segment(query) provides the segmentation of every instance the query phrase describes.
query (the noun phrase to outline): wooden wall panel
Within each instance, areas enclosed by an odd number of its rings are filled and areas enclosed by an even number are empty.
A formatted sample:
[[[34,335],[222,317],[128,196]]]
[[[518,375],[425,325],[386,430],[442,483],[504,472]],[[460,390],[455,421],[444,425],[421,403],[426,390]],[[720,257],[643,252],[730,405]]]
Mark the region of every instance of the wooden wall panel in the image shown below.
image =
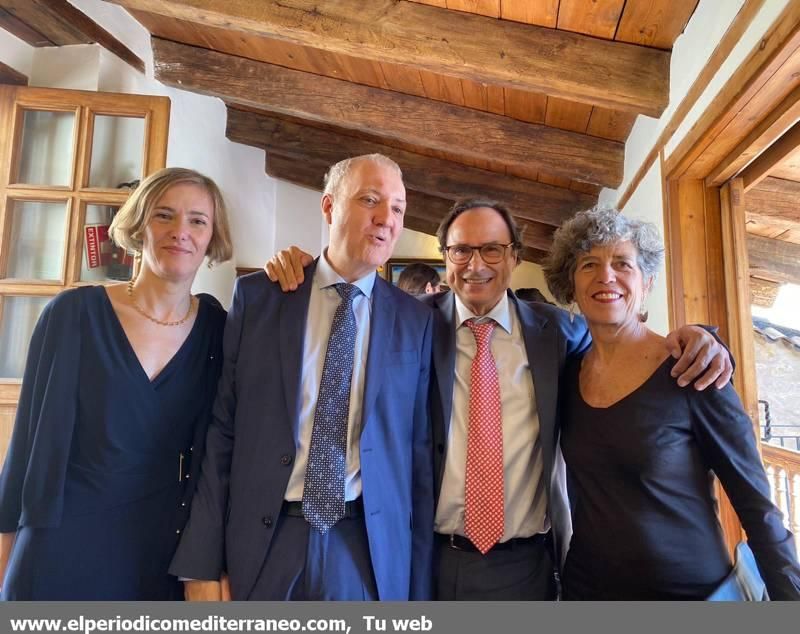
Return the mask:
[[[3,465],[13,430],[14,421],[16,412],[16,405],[0,404],[0,465]]]

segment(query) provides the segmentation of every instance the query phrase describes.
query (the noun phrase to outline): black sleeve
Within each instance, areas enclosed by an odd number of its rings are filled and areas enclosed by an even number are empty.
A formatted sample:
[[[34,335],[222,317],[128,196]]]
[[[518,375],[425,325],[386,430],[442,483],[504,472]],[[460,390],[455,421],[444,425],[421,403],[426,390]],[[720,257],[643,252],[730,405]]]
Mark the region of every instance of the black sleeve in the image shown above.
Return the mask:
[[[721,390],[711,388],[704,391],[686,390],[692,417],[693,428],[703,455],[709,467],[713,469],[730,499],[747,535],[749,544],[756,557],[759,569],[772,600],[800,600],[800,571],[795,550],[793,535],[785,528],[781,512],[771,502],[768,482],[758,450],[751,422],[732,387],[728,385]]]

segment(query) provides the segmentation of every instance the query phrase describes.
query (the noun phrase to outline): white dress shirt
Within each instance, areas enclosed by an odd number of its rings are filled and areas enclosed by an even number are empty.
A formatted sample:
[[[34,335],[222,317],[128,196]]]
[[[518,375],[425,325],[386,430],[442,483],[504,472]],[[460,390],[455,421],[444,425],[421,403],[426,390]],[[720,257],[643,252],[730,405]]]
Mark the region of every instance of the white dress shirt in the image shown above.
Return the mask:
[[[456,319],[456,351],[452,414],[447,441],[447,452],[441,491],[435,519],[435,529],[438,533],[464,535],[465,482],[471,365],[477,349],[474,336],[464,322],[475,317],[480,321],[492,319],[498,323],[492,334],[491,347],[497,368],[501,399],[503,439],[505,529],[501,542],[513,538],[528,537],[550,529],[546,514],[547,498],[543,476],[543,460],[539,431],[539,422],[531,372],[518,316],[505,293],[500,301],[485,317],[477,318],[455,295]]]
[[[325,253],[319,258],[312,282],[303,349],[303,364],[301,376],[301,391],[302,399],[298,426],[294,429],[296,452],[294,464],[285,495],[285,500],[301,502],[316,407],[326,351],[334,314],[342,299],[333,284],[346,282],[332,268]],[[362,291],[354,297],[353,306],[356,322],[356,337],[348,419],[347,450],[345,481],[345,500],[352,501],[361,495],[362,488],[360,472],[360,441],[364,387],[369,341],[371,309],[371,299],[376,273],[372,273],[352,283]]]

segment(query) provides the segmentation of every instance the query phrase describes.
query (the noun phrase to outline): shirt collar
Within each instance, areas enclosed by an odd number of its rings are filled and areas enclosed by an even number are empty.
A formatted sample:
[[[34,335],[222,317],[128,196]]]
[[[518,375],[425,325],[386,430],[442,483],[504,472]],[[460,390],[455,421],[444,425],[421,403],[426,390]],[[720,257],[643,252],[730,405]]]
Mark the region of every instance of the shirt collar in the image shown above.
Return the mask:
[[[454,293],[455,297],[456,314],[458,327],[463,326],[465,321],[473,318],[479,321],[483,321],[487,319],[492,319],[507,332],[511,335],[512,329],[512,324],[508,294],[504,293],[498,303],[486,315],[479,317],[463,304],[458,295]]]
[[[327,248],[318,261],[314,276],[314,282],[320,290],[326,288],[338,283],[347,283],[332,267],[327,259]],[[376,272],[372,271],[365,276],[354,281],[352,284],[358,287],[363,294],[370,299],[375,284]]]

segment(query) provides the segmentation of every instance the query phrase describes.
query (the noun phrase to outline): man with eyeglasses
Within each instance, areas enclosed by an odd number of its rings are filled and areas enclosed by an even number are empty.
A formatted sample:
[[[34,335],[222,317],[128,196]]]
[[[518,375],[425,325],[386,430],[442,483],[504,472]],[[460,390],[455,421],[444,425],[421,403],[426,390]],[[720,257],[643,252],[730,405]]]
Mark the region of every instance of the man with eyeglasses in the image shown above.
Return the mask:
[[[551,600],[557,596],[556,576],[571,530],[563,462],[558,449],[557,397],[559,376],[567,356],[582,355],[589,345],[589,333],[581,317],[571,321],[566,311],[551,305],[519,301],[510,290],[512,272],[520,264],[521,234],[507,206],[481,197],[457,201],[436,232],[445,261],[448,291],[421,299],[434,308],[433,365],[429,403],[433,428],[435,490],[437,503],[434,528],[438,545],[434,564],[438,600]],[[683,385],[695,379],[706,368],[689,367],[695,359],[715,357],[701,381],[707,386],[720,376],[726,381],[731,376],[727,352],[700,327],[685,326],[669,336],[672,346],[685,341],[686,358],[677,366],[688,369],[679,379]],[[305,254],[293,248],[271,259],[267,273],[287,290],[300,281]]]

